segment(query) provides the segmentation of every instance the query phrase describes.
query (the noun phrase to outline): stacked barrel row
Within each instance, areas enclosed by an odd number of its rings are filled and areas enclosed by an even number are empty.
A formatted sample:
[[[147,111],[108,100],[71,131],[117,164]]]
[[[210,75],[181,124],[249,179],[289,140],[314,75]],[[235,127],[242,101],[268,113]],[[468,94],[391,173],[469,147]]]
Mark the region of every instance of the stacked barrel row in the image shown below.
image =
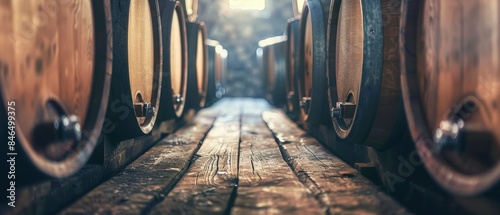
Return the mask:
[[[54,177],[65,177],[79,170],[89,158],[102,134],[115,143],[147,135],[163,121],[182,118],[189,109],[197,110],[216,101],[221,90],[224,56],[222,47],[215,42],[208,42],[205,24],[197,20],[198,0],[104,0],[100,1],[82,0],[65,1],[61,0],[28,0],[24,1],[8,0],[0,4],[0,56],[1,142],[7,141],[12,148],[2,147],[2,151],[19,153],[27,164],[22,169],[27,172],[31,171]]]
[[[445,189],[455,194],[469,196],[479,194],[498,186],[500,174],[500,2],[485,0],[473,1],[419,0],[298,0],[293,2],[295,17],[289,20],[283,35],[261,41],[260,54],[267,90],[267,96],[273,104],[286,108],[289,114],[298,116],[298,121],[305,125],[322,125],[331,126],[339,142],[365,145],[379,152],[394,150],[402,145],[414,147],[431,176]],[[411,135],[413,142],[401,141],[406,132]],[[383,156],[380,160],[393,159]]]

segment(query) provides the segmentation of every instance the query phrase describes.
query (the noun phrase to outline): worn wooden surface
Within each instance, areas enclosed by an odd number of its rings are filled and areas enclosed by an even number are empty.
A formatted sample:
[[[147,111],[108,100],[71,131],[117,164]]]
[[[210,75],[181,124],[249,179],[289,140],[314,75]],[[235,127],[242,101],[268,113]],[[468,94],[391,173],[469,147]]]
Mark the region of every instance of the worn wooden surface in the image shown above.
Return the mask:
[[[158,128],[149,135],[134,139],[125,140],[118,143],[113,142],[106,138],[99,140],[100,144],[96,148],[89,163],[74,175],[64,179],[48,179],[35,184],[31,184],[20,187],[16,194],[16,207],[12,208],[5,205],[0,205],[0,214],[53,214],[76,199],[88,192],[110,177],[122,170],[127,165],[153,146],[162,137]],[[179,128],[178,125],[168,129],[169,133]]]
[[[329,152],[315,139],[310,136],[304,131],[291,122],[283,112],[276,110],[263,112],[263,117],[277,139],[284,158],[290,165],[292,169],[304,185],[312,191],[322,205],[328,207],[329,213],[336,214],[344,214],[349,213],[357,214],[361,213],[376,214],[407,214],[408,212],[369,181],[365,178],[353,168]]]
[[[184,172],[192,161],[194,155],[206,133],[210,128],[212,124],[214,115],[206,115],[208,116],[198,117],[194,125],[189,125],[181,129],[174,134],[156,144],[155,146],[130,165],[123,171],[114,177],[99,186],[84,197],[65,210],[62,214],[66,214],[113,213],[117,214],[130,213],[139,213],[149,206],[153,205],[164,197],[164,193],[171,188]]]
[[[153,214],[168,214],[191,213],[201,214],[214,213],[223,213],[229,208],[232,196],[236,190],[238,175],[238,153],[241,125],[241,105],[226,105],[211,130],[207,135],[203,144],[196,155],[197,159],[165,199],[154,207],[151,212]]]
[[[313,195],[299,180],[283,158],[272,133],[267,127],[261,117],[262,111],[269,108],[265,103],[258,105],[254,102],[247,105],[242,116],[242,121],[240,151],[240,155],[238,189],[234,205],[231,211],[234,214],[247,214],[251,213],[264,214],[322,214],[326,212],[325,208],[321,207]]]
[[[195,118],[192,124],[188,124],[157,144],[123,171],[94,189],[68,207],[62,210],[59,214],[250,214],[352,214],[357,213],[380,214],[404,214],[408,212],[355,170],[322,147],[316,139],[311,137],[293,123],[279,110],[272,110],[265,100],[247,99],[225,99],[212,107],[201,111]]]

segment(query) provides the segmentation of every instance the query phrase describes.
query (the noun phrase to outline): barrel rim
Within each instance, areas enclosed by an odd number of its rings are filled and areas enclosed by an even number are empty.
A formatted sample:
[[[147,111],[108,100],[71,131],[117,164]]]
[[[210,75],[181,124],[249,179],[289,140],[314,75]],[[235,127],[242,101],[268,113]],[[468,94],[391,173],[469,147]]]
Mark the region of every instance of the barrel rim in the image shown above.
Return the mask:
[[[199,103],[199,107],[201,108],[205,106],[206,102],[206,96],[208,85],[208,67],[207,63],[208,59],[208,48],[206,44],[207,35],[207,31],[205,23],[201,20],[199,23],[198,21],[199,29],[197,29],[201,32],[203,43],[203,60],[204,64],[203,69],[204,73],[203,78],[203,91],[200,96]]]
[[[299,9],[301,8],[299,7],[302,7],[302,11],[303,13],[303,9],[304,5],[302,5],[303,6],[298,5],[298,0],[292,0],[292,6],[294,17],[300,17],[302,14]],[[305,4],[306,1],[304,1],[304,4]]]
[[[188,61],[195,61],[195,63],[188,63],[188,97],[191,96],[191,100],[189,100],[185,111],[189,108],[199,109],[204,107],[206,103],[206,97],[208,85],[208,48],[206,42],[206,28],[204,22],[189,22],[189,20],[186,24],[186,31],[188,47]],[[198,80],[198,70],[199,70],[197,62],[198,58],[199,44],[201,38],[202,45],[201,47],[203,52],[202,55],[203,68],[201,68],[203,72],[202,77],[203,78],[202,82],[201,91],[199,91]]]
[[[181,117],[184,111],[186,100],[192,98],[187,98],[187,76],[188,72],[187,63],[188,59],[187,46],[186,25],[186,21],[184,12],[183,7],[181,3],[177,1],[175,9],[177,13],[179,20],[181,29],[182,47],[183,54],[182,59],[183,64],[182,67],[183,72],[182,73],[182,93],[184,100],[181,104],[176,107],[175,111],[177,118]]]
[[[187,76],[188,72],[187,63],[188,58],[187,53],[186,23],[184,17],[183,9],[181,3],[177,1],[159,1],[159,17],[161,28],[161,35],[163,59],[163,63],[162,76],[165,80],[162,81],[161,88],[162,91],[160,105],[161,109],[159,110],[158,117],[160,121],[168,120],[182,117],[186,105],[187,95]],[[171,87],[170,64],[170,34],[172,30],[172,18],[176,12],[177,14],[181,31],[181,38],[182,40],[181,45],[183,54],[182,55],[182,78],[181,95],[183,99],[179,105],[174,104],[173,93]]]
[[[184,13],[185,17],[185,20],[191,22],[196,22],[198,17],[199,1],[197,0],[193,0],[193,9],[192,14],[189,14],[186,5],[186,0],[179,0],[183,8]]]
[[[311,97],[311,102],[308,110],[300,109],[300,117],[302,121],[314,124],[319,124],[324,121],[324,113],[326,111],[326,82],[325,78],[326,74],[322,75],[318,75],[314,71],[321,71],[326,72],[326,28],[327,24],[325,21],[325,16],[323,12],[323,6],[321,0],[306,0],[300,21],[300,29],[305,29],[307,18],[311,13],[311,21],[313,30],[312,35],[314,43],[314,47],[324,47],[319,49],[314,49],[312,54],[313,58],[313,72],[312,71],[313,84],[310,97]],[[304,57],[302,57],[305,43],[304,39],[305,37],[305,31],[301,30],[299,38],[299,51],[300,55],[299,60],[299,72],[297,73],[298,81],[298,90],[299,102],[303,96],[304,92]]]
[[[363,143],[366,138],[369,134],[376,114],[378,103],[378,99],[380,96],[381,82],[371,81],[371,77],[381,79],[383,68],[383,23],[381,11],[381,5],[380,1],[364,0],[360,0],[362,5],[363,19],[364,43],[363,50],[363,62],[361,84],[358,97],[358,102],[354,117],[348,129],[345,129],[339,126],[336,118],[332,118],[333,126],[338,136],[346,141],[356,143]],[[335,93],[330,93],[331,107],[339,100]],[[330,74],[330,83],[337,78]],[[372,54],[375,52],[379,54]],[[364,107],[371,107],[369,108],[362,108]],[[335,68],[335,73],[337,72]]]
[[[207,54],[208,64],[208,77],[207,82],[208,80],[206,99],[206,107],[207,105],[211,105],[216,101],[217,101],[216,93],[215,78],[215,71],[216,67],[215,63],[216,59],[215,59],[218,54],[217,49],[220,45],[218,41],[217,40],[207,39],[206,41],[208,56]]]

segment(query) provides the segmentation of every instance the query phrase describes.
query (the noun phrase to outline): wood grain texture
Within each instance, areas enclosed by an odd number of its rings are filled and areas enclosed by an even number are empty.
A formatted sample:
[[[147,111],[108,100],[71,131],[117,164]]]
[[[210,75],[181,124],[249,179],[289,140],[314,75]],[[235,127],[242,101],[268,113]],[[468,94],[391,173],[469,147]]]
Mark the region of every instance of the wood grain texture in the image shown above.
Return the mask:
[[[118,174],[94,189],[68,207],[58,213],[63,214],[355,214],[359,213],[374,214],[404,214],[409,213],[355,170],[323,148],[316,139],[310,137],[285,116],[281,110],[273,110],[265,100],[247,99],[223,99],[209,108],[201,111],[194,117],[194,122],[186,125],[160,142]],[[25,207],[24,214],[41,214],[52,213],[62,206],[60,202],[53,199],[56,204],[48,204]],[[82,181],[60,185],[76,189],[91,189]],[[50,192],[49,183],[31,192],[34,199],[38,193]],[[93,185],[99,183],[103,176],[99,175],[95,176],[87,172],[86,176]],[[67,197],[73,200],[76,195],[71,193],[60,193],[59,197]],[[99,171],[106,172],[106,166]]]
[[[270,107],[265,105],[254,102],[246,106],[242,119],[242,131],[240,147],[240,152],[239,175],[237,196],[234,205],[231,210],[231,214],[320,214],[326,212],[326,208],[322,208],[314,196],[298,179],[283,158],[271,131],[267,127],[261,117],[262,112]]]
[[[329,213],[334,214],[356,214],[360,213],[373,214],[407,214],[408,212],[397,203],[381,191],[367,179],[362,176],[354,169],[329,152],[316,140],[308,135],[294,124],[280,111],[273,110],[264,112],[263,117],[269,127],[273,132],[276,138],[281,142],[280,147],[285,158],[299,178],[314,194],[320,201],[322,205],[328,206]]]
[[[138,214],[150,207],[162,199],[165,195],[175,184],[196,157],[195,153],[207,132],[212,126],[216,112],[208,110],[196,118],[193,124],[184,127],[160,142],[116,176],[97,187],[75,203],[60,213],[63,214],[87,214],[91,213],[106,214]]]
[[[223,107],[224,111],[219,115],[213,127],[206,137],[202,146],[196,154],[197,159],[191,166],[174,188],[163,201],[156,205],[150,212],[151,214],[221,214],[226,212],[230,206],[230,200],[235,193],[238,180],[238,152],[240,136],[241,122],[240,118],[241,112],[241,102],[234,100],[230,104],[222,105],[218,104],[219,108]]]
[[[109,15],[109,0],[93,4],[88,0],[73,1],[62,4],[44,0],[30,0],[28,1],[3,1],[0,5],[0,20],[2,27],[0,31],[0,46],[3,50],[0,54],[0,91],[6,108],[7,101],[16,101],[16,113],[24,113],[16,115],[16,137],[34,168],[25,172],[31,176],[38,174],[34,177],[26,177],[29,182],[46,176],[67,177],[74,173],[84,165],[96,143],[94,138],[100,133],[104,117],[101,113],[106,110],[109,85],[110,69],[105,68],[104,64],[108,64],[106,57],[113,57],[105,48],[109,43],[105,38],[111,34],[106,25],[111,19]],[[50,123],[59,119],[61,115],[77,117],[81,130],[81,140],[60,140],[49,135],[54,129],[44,129],[43,123]]]
[[[326,60],[327,52],[326,45],[327,41],[326,34],[330,6],[330,0],[308,0],[304,5],[301,17],[299,39],[299,59],[298,63],[299,68],[296,75],[298,82],[297,89],[299,101],[306,100],[310,101],[306,107],[300,109],[300,120],[302,123],[323,124],[330,124],[329,113],[327,102],[327,83],[325,78],[326,70]]]
[[[500,175],[500,165],[498,161],[500,133],[497,128],[500,121],[498,104],[500,100],[499,81],[499,58],[500,48],[499,26],[500,3],[490,1],[457,1],[455,5],[447,1],[428,0],[424,1],[403,1],[400,44],[402,74],[401,78],[405,110],[410,132],[427,170],[440,185],[452,193],[464,196],[473,196],[497,186]],[[439,145],[433,141],[442,122],[451,118],[460,118],[465,122],[461,133],[470,135],[471,139],[463,142],[464,151],[455,156],[450,150],[445,149],[438,153]],[[473,129],[484,133],[478,137],[472,137]],[[482,139],[489,136],[496,136],[488,140]],[[467,106],[475,107],[467,111]]]
[[[161,137],[155,133],[159,133],[154,130],[153,135],[145,136],[116,143],[110,143],[109,140],[105,140],[95,149],[105,151],[105,156],[100,152],[94,151],[93,158],[79,171],[75,174],[65,179],[55,179],[45,180],[39,183],[21,187],[16,196],[17,203],[15,208],[11,208],[5,204],[0,205],[0,214],[53,214],[59,211],[90,191],[110,177],[116,174],[154,145],[159,141]],[[210,114],[215,115],[212,110],[205,110],[199,116]],[[30,177],[27,175],[20,175],[20,177]]]

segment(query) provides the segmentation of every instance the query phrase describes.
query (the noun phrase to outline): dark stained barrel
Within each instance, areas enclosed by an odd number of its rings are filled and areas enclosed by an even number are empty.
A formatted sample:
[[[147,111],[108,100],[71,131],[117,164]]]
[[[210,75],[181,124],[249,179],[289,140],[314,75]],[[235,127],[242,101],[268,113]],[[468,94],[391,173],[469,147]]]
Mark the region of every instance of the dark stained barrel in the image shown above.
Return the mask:
[[[210,105],[217,101],[216,92],[216,74],[221,72],[218,71],[222,68],[221,67],[220,53],[223,49],[219,42],[214,40],[207,40],[208,50],[208,80],[206,100],[207,104]]]
[[[184,13],[187,21],[192,22],[196,22],[198,15],[198,4],[199,6],[198,0],[180,0],[181,3],[184,9]]]
[[[402,73],[401,78],[407,119],[413,139],[427,169],[437,182],[447,190],[455,194],[469,196],[483,192],[498,184],[500,176],[500,63],[500,3],[496,1],[481,0],[475,1],[451,1],[431,0],[413,1],[405,0],[403,6],[400,43],[400,50]]]
[[[20,180],[38,180],[37,173],[55,177],[65,177],[77,171],[84,165],[91,154],[100,135],[105,115],[108,99],[113,55],[112,50],[111,12],[109,0],[100,1],[80,0],[59,2],[40,0],[14,1],[7,0],[0,4],[2,15],[0,27],[0,88],[3,108],[13,123],[7,128],[16,139],[1,138],[7,149],[7,141],[17,142],[16,152],[29,158],[29,166],[23,166],[19,170],[29,173],[33,178]],[[35,20],[34,25],[26,25],[25,20]]]
[[[263,40],[259,41],[259,45],[263,50],[264,72],[264,80],[266,92],[266,97],[273,105],[278,106],[282,106],[286,105],[285,72],[286,74],[286,36],[280,36],[273,37]]]
[[[286,90],[287,102],[286,108],[288,113],[298,114],[300,110],[298,96],[297,87],[297,83],[296,74],[299,68],[298,66],[299,52],[298,53],[299,46],[300,18],[292,18],[287,21],[286,31],[285,33],[287,37],[286,52],[286,69],[285,80],[286,78],[285,86]]]
[[[113,0],[112,3],[114,52],[113,71],[109,104],[107,116],[113,123],[109,127],[110,137],[116,141],[133,138],[151,132],[156,121],[160,100],[160,96],[162,73],[161,33],[160,28],[158,4],[157,0]]]
[[[188,51],[189,55],[188,68],[188,90],[187,94],[189,106],[191,108],[197,109],[201,108],[205,106],[207,90],[208,80],[208,55],[206,42],[206,30],[205,26],[203,22],[199,23],[195,23],[187,22],[186,25],[188,41]]]
[[[301,16],[304,4],[306,0],[292,0],[292,5],[294,17]]]
[[[192,100],[188,96],[187,92],[188,74],[188,51],[186,27],[182,6],[178,1],[159,1],[159,10],[161,29],[161,36],[163,56],[162,60],[163,64],[160,105],[161,109],[159,110],[157,120],[163,121],[181,117],[184,111],[187,101]]]
[[[297,73],[298,87],[298,96],[301,108],[300,113],[300,121],[315,124],[329,123],[328,116],[327,85],[326,78],[326,64],[327,48],[326,46],[327,26],[330,2],[329,0],[307,0],[302,13],[300,27],[300,42],[299,51],[300,55],[299,60],[299,69]]]
[[[353,1],[335,1],[332,5],[329,26],[329,49],[328,78],[331,114],[335,131],[340,138],[348,142],[363,144],[379,149],[385,149],[398,142],[405,131],[404,109],[402,101],[399,75],[400,76],[398,49],[398,39],[400,11],[400,0],[355,0]]]

